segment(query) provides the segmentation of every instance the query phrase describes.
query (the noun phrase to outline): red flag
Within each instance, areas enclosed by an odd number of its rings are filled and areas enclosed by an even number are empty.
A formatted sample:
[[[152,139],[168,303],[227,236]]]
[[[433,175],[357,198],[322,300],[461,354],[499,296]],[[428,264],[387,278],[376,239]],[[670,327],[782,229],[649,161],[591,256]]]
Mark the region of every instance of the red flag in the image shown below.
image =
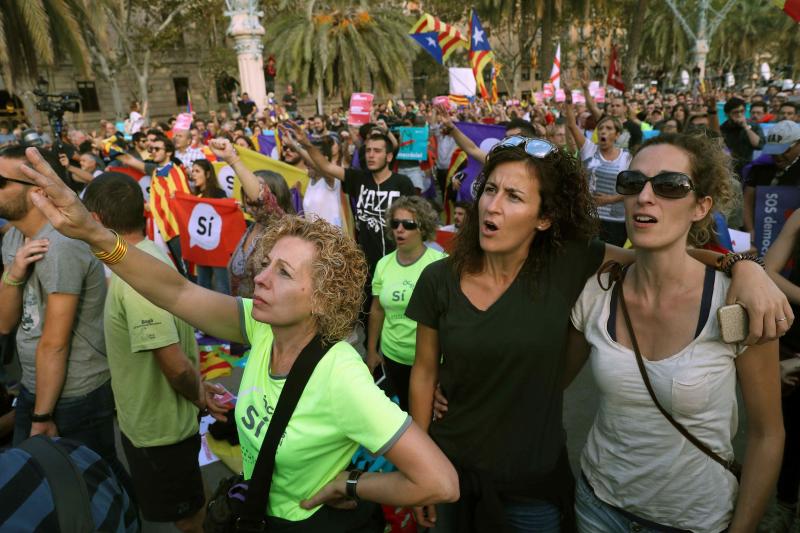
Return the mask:
[[[611,50],[610,64],[607,79],[607,85],[611,86],[621,91],[625,92],[625,85],[622,77],[622,73],[616,46],[614,45]]]
[[[800,24],[800,0],[786,0],[783,2],[777,2],[782,8],[784,12],[790,16],[796,21]],[[781,3],[784,5],[780,5]]]
[[[246,229],[243,214],[234,199],[207,199],[180,192],[176,192],[170,203],[172,211],[175,215],[180,229],[181,248],[184,259],[196,265],[222,267],[227,265],[231,255]]]

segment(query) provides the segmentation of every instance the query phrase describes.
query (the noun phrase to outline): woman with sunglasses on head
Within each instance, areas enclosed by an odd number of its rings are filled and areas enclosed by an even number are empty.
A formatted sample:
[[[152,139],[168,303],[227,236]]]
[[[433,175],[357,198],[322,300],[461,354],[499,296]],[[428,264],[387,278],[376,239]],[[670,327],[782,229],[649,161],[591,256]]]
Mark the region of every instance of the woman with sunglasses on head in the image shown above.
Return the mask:
[[[369,317],[367,336],[367,363],[372,372],[382,362],[393,390],[398,396],[402,410],[408,411],[408,393],[411,368],[414,362],[416,339],[416,323],[405,316],[406,307],[422,270],[429,264],[443,258],[446,254],[426,246],[425,242],[434,239],[439,216],[428,202],[420,197],[401,197],[394,202],[387,211],[386,220],[391,239],[396,243],[397,249],[378,261],[372,283],[373,297]],[[380,352],[377,346],[380,338]]]
[[[460,472],[462,499],[456,504],[414,510],[419,522],[437,532],[496,531],[555,532],[574,528],[574,482],[566,455],[562,413],[564,362],[571,309],[587,281],[607,259],[630,263],[632,253],[592,239],[597,223],[586,177],[578,161],[544,140],[512,136],[498,144],[487,157],[476,199],[450,257],[427,266],[417,283],[405,315],[418,322],[415,359],[410,382],[410,411],[416,422],[427,430]],[[729,297],[746,303],[754,330],[748,340],[754,343],[766,330],[766,337],[774,338],[793,317],[785,299],[759,266],[751,261],[739,261]],[[438,382],[448,399],[447,415],[431,424],[433,395]],[[713,264],[717,255],[703,251],[693,252]],[[786,315],[787,321],[775,323],[775,317]]]
[[[635,250],[635,264],[590,278],[572,312],[566,378],[569,383],[588,357],[600,391],[600,406],[581,458],[581,474],[576,493],[576,514],[580,532],[628,531],[637,524],[643,531],[754,532],[774,488],[783,446],[777,341],[750,347],[722,342],[717,310],[725,305],[730,280],[687,254],[687,246],[700,247],[711,238],[714,226],[711,207],[725,212],[734,202],[729,159],[719,145],[703,136],[662,135],[641,145],[629,169],[618,174],[616,189],[623,196],[628,233]],[[737,372],[747,412],[747,450],[740,484],[736,482],[732,441],[737,426]],[[774,318],[780,325],[789,322],[785,315]]]

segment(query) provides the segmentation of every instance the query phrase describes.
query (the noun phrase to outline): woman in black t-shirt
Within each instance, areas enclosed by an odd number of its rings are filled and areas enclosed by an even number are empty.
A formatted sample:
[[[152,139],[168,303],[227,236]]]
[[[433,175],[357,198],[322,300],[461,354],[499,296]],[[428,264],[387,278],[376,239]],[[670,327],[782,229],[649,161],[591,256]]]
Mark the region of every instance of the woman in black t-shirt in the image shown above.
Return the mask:
[[[205,159],[197,159],[192,166],[189,179],[192,190],[196,196],[212,199],[226,198],[226,193],[221,188],[217,179],[215,171],[211,163]],[[204,287],[225,294],[230,294],[230,283],[227,268],[201,265],[197,265],[197,276],[198,284]]]
[[[606,259],[630,263],[629,253],[592,239],[597,227],[596,212],[579,161],[543,140],[512,137],[504,140],[489,154],[475,202],[456,241],[452,257],[429,265],[420,277],[405,314],[418,322],[415,363],[411,373],[410,408],[414,420],[430,434],[460,472],[461,500],[456,504],[414,510],[420,523],[437,531],[560,531],[574,528],[572,475],[565,453],[565,436],[562,424],[562,382],[570,311],[586,281]],[[786,300],[761,270],[751,264],[730,294],[748,307],[791,316]],[[447,417],[431,425],[433,392],[438,382],[449,400]],[[768,336],[775,337],[776,326],[770,313],[766,319],[759,311],[750,315],[759,337],[763,326]],[[716,255],[693,252],[698,258],[713,263]]]

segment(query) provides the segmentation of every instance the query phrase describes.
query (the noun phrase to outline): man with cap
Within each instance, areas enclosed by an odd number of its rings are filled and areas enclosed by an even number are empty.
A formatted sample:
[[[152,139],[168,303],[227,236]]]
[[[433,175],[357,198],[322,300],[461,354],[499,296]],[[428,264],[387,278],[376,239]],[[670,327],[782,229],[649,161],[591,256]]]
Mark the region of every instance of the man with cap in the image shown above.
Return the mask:
[[[763,148],[762,153],[772,155],[774,164],[754,166],[748,175],[744,185],[744,226],[751,234],[751,238],[754,237],[754,218],[756,193],[755,188],[759,186],[789,186],[796,187],[800,186],[800,124],[793,121],[786,120],[776,123],[770,131]]]

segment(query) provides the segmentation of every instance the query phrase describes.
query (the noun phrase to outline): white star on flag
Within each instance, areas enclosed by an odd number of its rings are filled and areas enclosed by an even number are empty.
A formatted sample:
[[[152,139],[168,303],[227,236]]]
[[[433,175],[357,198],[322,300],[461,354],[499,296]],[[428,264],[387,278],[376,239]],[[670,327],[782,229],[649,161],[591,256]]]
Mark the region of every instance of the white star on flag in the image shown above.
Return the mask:
[[[427,40],[428,45],[432,47],[435,47],[437,43],[437,41],[431,37],[428,37]]]
[[[473,37],[473,42],[474,46],[476,46],[485,39],[483,38],[484,32],[480,29],[478,29],[474,32]]]

